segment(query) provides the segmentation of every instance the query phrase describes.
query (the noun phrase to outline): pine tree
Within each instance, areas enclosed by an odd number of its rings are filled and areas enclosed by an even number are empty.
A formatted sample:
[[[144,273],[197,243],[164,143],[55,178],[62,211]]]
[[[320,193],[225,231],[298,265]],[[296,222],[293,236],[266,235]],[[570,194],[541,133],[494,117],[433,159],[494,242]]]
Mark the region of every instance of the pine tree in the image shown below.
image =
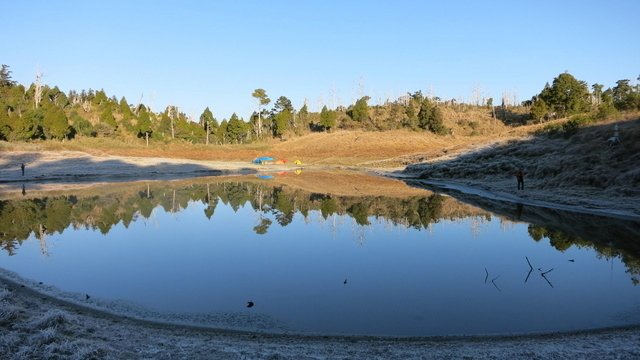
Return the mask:
[[[130,106],[127,101],[125,97],[123,96],[120,101],[119,104],[119,110],[122,115],[123,119],[124,120],[128,120],[132,119],[134,114],[133,113]]]
[[[297,128],[301,129],[307,125],[309,124],[309,113],[308,108],[306,102],[300,109],[298,113],[297,119],[296,121],[298,125]]]
[[[24,141],[33,139],[42,138],[42,124],[44,117],[44,112],[40,109],[35,110],[31,109],[24,113],[22,117],[14,116],[10,116],[9,127],[11,128],[11,132],[9,135],[9,140],[20,140]]]
[[[244,121],[240,120],[237,115],[233,113],[227,125],[226,132],[228,138],[233,142],[238,143],[242,143],[246,133],[245,125]]]
[[[45,110],[43,121],[43,128],[46,138],[51,139],[55,139],[62,140],[66,139],[69,135],[73,129],[69,125],[68,120],[63,110],[57,106],[49,105]]]
[[[1,107],[0,108],[0,140],[7,140],[10,132],[11,130],[10,125],[10,121],[9,116],[5,110]]]
[[[292,118],[292,114],[289,109],[285,109],[274,116],[274,125],[273,130],[274,136],[281,138],[288,129],[289,124]]]
[[[361,122],[366,121],[370,119],[368,111],[368,106],[367,102],[371,97],[365,96],[357,100],[351,111],[351,117],[354,121]]]
[[[272,111],[272,115],[273,135],[277,137],[281,138],[288,129],[291,122],[292,124],[293,114],[294,109],[291,102],[288,98],[284,96],[280,96],[275,103]]]
[[[538,121],[542,121],[542,119],[546,116],[548,112],[548,108],[547,105],[544,100],[537,98],[533,103],[530,110],[530,114],[531,118]]]
[[[428,130],[434,133],[442,135],[446,133],[446,128],[443,123],[441,111],[427,98],[424,98],[421,105],[420,110],[418,114],[418,120],[419,126],[423,129]]]
[[[81,116],[74,110],[71,114],[70,119],[71,125],[75,130],[79,134],[83,136],[90,137],[96,137],[96,132],[92,124],[86,119]]]
[[[17,84],[16,83],[16,82],[12,80],[11,73],[12,73],[9,69],[8,65],[3,64],[1,65],[0,74],[0,87],[11,87]]]
[[[99,118],[101,123],[105,124],[115,129],[117,128],[117,124],[115,119],[110,108],[105,108],[101,113]]]
[[[145,107],[141,107],[138,116],[137,127],[138,137],[144,137],[146,141],[146,146],[150,145],[149,144],[149,138],[153,132],[152,127],[150,116],[148,112]]]
[[[206,136],[205,144],[209,144],[209,135],[216,132],[218,125],[217,121],[214,117],[209,107],[206,107],[200,117],[200,125],[204,128]]]
[[[216,136],[218,140],[219,143],[224,144],[226,143],[227,139],[227,132],[228,122],[225,118],[223,120],[218,128],[216,132]]]
[[[330,130],[336,126],[336,114],[325,106],[323,106],[323,107],[320,114],[320,124],[324,129],[328,131]]]
[[[570,74],[565,72],[554,79],[552,85],[546,84],[544,89],[541,92],[538,97],[544,101],[551,110],[557,114],[557,116],[562,117],[583,112],[588,111],[590,103],[588,87],[586,82],[578,80]]]

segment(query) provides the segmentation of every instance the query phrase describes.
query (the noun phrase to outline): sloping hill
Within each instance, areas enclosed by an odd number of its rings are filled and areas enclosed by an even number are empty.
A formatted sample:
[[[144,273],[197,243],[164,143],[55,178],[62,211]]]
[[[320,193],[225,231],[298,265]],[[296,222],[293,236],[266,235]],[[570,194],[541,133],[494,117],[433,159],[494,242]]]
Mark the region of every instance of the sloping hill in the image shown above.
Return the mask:
[[[636,117],[628,120],[609,121],[578,129],[575,134],[567,138],[563,136],[533,135],[522,139],[512,140],[482,148],[478,150],[453,157],[442,157],[423,163],[408,166],[405,172],[421,179],[454,181],[495,191],[501,191],[514,194],[524,198],[529,197],[568,204],[579,204],[591,207],[601,207],[616,203],[615,208],[625,208],[640,215],[640,138],[640,118]],[[517,192],[514,174],[517,169],[522,169],[525,173],[525,191]],[[618,125],[622,142],[616,146],[609,146],[607,139],[613,135],[616,123]]]

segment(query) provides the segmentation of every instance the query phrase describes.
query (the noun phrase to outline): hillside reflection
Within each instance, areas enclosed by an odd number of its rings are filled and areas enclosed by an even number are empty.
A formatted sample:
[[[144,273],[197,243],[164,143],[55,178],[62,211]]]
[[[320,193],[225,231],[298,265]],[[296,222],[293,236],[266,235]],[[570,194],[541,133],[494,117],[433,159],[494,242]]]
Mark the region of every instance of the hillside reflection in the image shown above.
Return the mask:
[[[444,218],[454,219],[480,212],[476,208],[461,212],[457,211],[447,214],[442,211],[446,197],[435,194],[397,198],[381,196],[342,196],[309,192],[277,184],[234,179],[220,182],[189,184],[169,182],[142,184],[120,185],[115,193],[110,186],[79,191],[73,195],[46,195],[36,198],[8,200],[0,200],[0,243],[3,249],[11,253],[32,234],[39,239],[51,234],[64,232],[68,227],[98,230],[105,235],[113,227],[121,222],[126,228],[134,221],[141,218],[148,219],[157,206],[170,213],[179,212],[187,208],[191,202],[201,202],[206,206],[202,215],[212,220],[219,202],[228,206],[236,212],[245,205],[262,215],[273,214],[278,225],[284,227],[291,223],[294,215],[298,212],[307,219],[310,211],[319,211],[324,219],[334,215],[345,215],[354,219],[357,224],[364,226],[369,225],[369,217],[384,218],[397,225],[421,229]],[[269,219],[264,218],[253,230],[258,234],[265,234],[273,224]]]
[[[360,178],[349,195],[345,178],[330,178],[321,184],[315,184],[317,192],[295,184],[260,180],[254,177],[214,178],[165,182],[136,183],[98,186],[63,192],[41,192],[30,197],[0,200],[0,247],[11,255],[15,254],[22,243],[33,235],[41,242],[42,252],[46,254],[46,237],[56,233],[62,233],[71,226],[74,229],[93,229],[105,234],[120,223],[126,228],[137,220],[150,218],[157,206],[170,213],[180,212],[196,202],[204,204],[203,216],[209,219],[215,218],[216,208],[222,203],[236,211],[248,205],[260,216],[252,230],[258,235],[265,234],[274,226],[287,227],[298,213],[307,220],[312,212],[317,212],[326,220],[334,215],[351,217],[358,226],[368,226],[372,217],[400,226],[421,230],[442,220],[483,219],[489,220],[497,215],[502,221],[528,222],[530,237],[537,242],[547,237],[553,247],[561,252],[572,246],[593,248],[602,256],[609,258],[618,257],[624,262],[636,285],[640,280],[640,226],[635,222],[597,218],[597,226],[593,217],[547,210],[479,203],[467,205],[453,198],[424,190],[395,193],[391,196],[383,195],[403,183],[383,179],[369,187],[379,191],[365,191]],[[337,194],[326,190],[333,184],[340,183],[341,191]],[[490,209],[493,213],[481,209]]]

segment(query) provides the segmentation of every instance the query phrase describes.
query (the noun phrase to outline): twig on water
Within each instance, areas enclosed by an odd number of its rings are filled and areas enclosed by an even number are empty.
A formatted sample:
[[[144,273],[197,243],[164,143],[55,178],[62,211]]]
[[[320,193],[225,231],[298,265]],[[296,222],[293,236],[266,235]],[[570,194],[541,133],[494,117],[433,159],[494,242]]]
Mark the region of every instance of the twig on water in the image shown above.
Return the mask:
[[[495,282],[495,280],[496,280],[501,276],[499,275],[497,276],[491,280],[491,281],[495,288],[499,291],[501,291],[501,290],[497,285]]]
[[[530,262],[527,256],[525,256],[525,258],[527,262],[530,267],[531,270],[533,270],[533,267]]]
[[[553,284],[549,281],[545,275],[545,274],[549,272],[554,269],[552,269],[546,272],[542,273],[541,274],[541,275],[552,288],[554,288]]]
[[[533,267],[530,262],[527,256],[525,256],[525,258],[527,262],[530,267],[530,269],[528,273],[524,282],[527,283],[528,280],[533,270]]]

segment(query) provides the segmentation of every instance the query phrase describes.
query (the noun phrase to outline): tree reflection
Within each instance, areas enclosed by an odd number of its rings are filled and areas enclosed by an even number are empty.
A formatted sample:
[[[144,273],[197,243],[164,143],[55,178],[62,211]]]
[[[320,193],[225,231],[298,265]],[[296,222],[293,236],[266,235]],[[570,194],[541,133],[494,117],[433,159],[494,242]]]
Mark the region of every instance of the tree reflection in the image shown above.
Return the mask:
[[[573,236],[552,227],[547,227],[531,224],[528,227],[528,232],[532,239],[539,241],[545,238],[549,240],[549,244],[559,251],[564,251],[573,246],[580,248],[590,248],[596,250],[599,255],[608,259],[615,258],[620,258],[626,266],[626,273],[630,274],[632,282],[636,285],[640,283],[640,258],[638,250],[637,239],[616,238],[612,237],[605,241],[596,237],[588,240],[578,236]]]
[[[376,196],[343,196],[310,192],[277,184],[234,180],[226,181],[195,184],[155,183],[132,185],[118,189],[80,191],[73,195],[46,196],[41,198],[8,200],[0,201],[0,246],[12,256],[26,238],[32,235],[43,241],[46,235],[63,232],[67,227],[93,229],[105,234],[118,224],[127,227],[139,218],[150,218],[154,210],[159,206],[168,212],[177,212],[187,208],[191,202],[204,204],[204,214],[207,219],[214,219],[217,206],[221,202],[236,212],[247,205],[259,214],[259,220],[252,230],[257,234],[266,234],[275,223],[284,228],[293,222],[294,215],[299,214],[307,220],[311,211],[317,211],[325,221],[334,215],[351,217],[359,227],[369,226],[372,218],[387,220],[393,224],[419,229],[424,229],[444,219],[491,218],[491,213],[464,205],[451,198],[436,194],[425,196],[394,197]],[[529,235],[537,242],[546,237],[554,248],[563,251],[573,246],[593,248],[607,258],[620,257],[625,264],[635,283],[640,283],[640,246],[622,231],[613,236],[591,236],[594,231],[576,229],[572,234],[553,226],[531,224],[528,229]],[[616,224],[616,228],[629,230],[638,224],[627,225]],[[521,213],[523,217],[531,215],[531,210]],[[607,224],[601,223],[598,227],[607,228]]]

